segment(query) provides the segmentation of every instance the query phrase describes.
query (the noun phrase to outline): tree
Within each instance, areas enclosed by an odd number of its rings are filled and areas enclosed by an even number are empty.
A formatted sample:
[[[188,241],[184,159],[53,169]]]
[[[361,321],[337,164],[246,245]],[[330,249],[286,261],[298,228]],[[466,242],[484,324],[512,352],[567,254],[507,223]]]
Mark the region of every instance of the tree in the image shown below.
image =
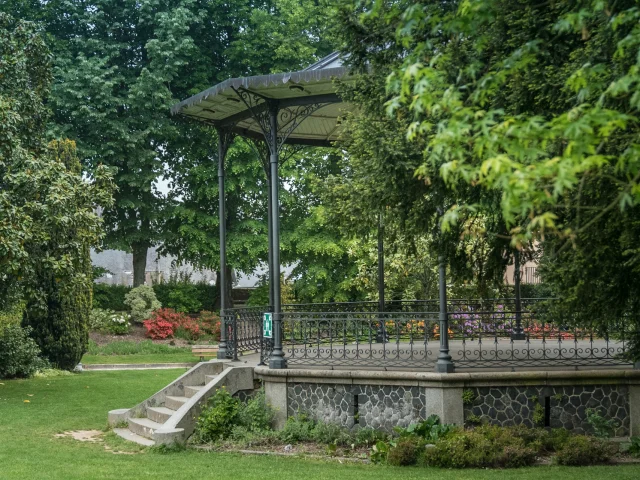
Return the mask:
[[[205,128],[188,121],[181,126],[182,142],[174,142],[168,145],[165,156],[171,164],[169,207],[163,229],[166,233],[162,251],[176,256],[179,260],[219,271],[218,191],[216,135],[212,128]],[[235,25],[238,30],[226,50],[224,70],[217,72],[217,81],[230,77],[300,69],[332,51],[326,32],[328,7],[323,1],[309,0],[278,0],[245,7],[247,14],[242,27]],[[236,138],[229,150],[226,160],[227,257],[229,273],[226,278],[231,282],[231,270],[244,273],[253,273],[258,266],[267,264],[267,179],[261,159],[256,154],[256,147]],[[307,214],[308,206],[303,204],[305,196],[295,184],[296,170],[301,168],[305,159],[320,159],[311,148],[294,156],[291,150],[286,151],[280,169],[282,234],[281,243],[283,264],[296,261],[293,250],[291,233]],[[208,88],[213,82],[191,85],[192,93]],[[226,304],[233,305],[229,297]],[[231,293],[230,283],[226,291]]]
[[[2,256],[0,275],[0,298],[5,305],[17,299],[25,300],[26,306],[23,323],[33,328],[33,336],[44,354],[59,368],[73,368],[86,350],[88,337],[87,320],[90,307],[92,278],[89,248],[99,244],[102,236],[102,222],[95,210],[100,206],[108,206],[111,200],[111,178],[103,167],[97,167],[93,179],[82,179],[73,141],[44,142],[48,113],[44,103],[51,79],[50,55],[41,35],[32,23],[16,20],[0,12],[0,64],[5,66],[0,77],[0,212],[0,249]]]
[[[404,279],[389,272],[388,284],[397,284],[399,296],[415,289],[405,290],[407,277],[417,279],[413,286],[434,284],[424,275],[437,275],[426,265],[433,266],[441,254],[446,257],[453,280],[458,283],[474,282],[479,296],[488,295],[496,285],[502,285],[504,271],[513,254],[506,239],[507,231],[499,207],[499,195],[462,182],[448,184],[433,171],[426,169],[420,177],[415,172],[424,164],[422,137],[412,141],[405,135],[411,121],[411,112],[403,106],[392,118],[386,114],[385,103],[391,98],[386,89],[386,77],[402,64],[407,49],[395,41],[396,29],[401,17],[364,15],[349,1],[339,11],[336,36],[340,39],[343,56],[356,71],[366,71],[354,84],[341,86],[341,95],[357,107],[343,121],[343,133],[338,145],[344,153],[339,174],[328,177],[323,201],[333,221],[342,227],[344,232],[362,238],[375,237],[380,217],[385,229],[385,248],[389,255],[407,256],[407,266],[413,265],[414,270]],[[440,229],[443,214],[449,207],[468,199],[473,199],[479,207],[447,232]],[[422,264],[417,260],[416,255],[422,255]]]
[[[30,0],[19,0],[0,7],[42,22],[52,39],[56,79],[51,100],[54,116],[53,135],[77,139],[80,156],[88,173],[101,164],[111,167],[118,187],[115,204],[102,212],[108,229],[106,240],[107,246],[133,252],[134,285],[143,284],[148,247],[166,242],[165,218],[174,216],[171,203],[157,188],[157,181],[166,176],[171,178],[184,159],[173,154],[188,155],[190,150],[201,152],[204,141],[213,140],[199,128],[198,147],[185,142],[193,127],[169,117],[169,106],[228,77],[258,72],[296,68],[314,56],[328,53],[326,43],[321,37],[324,3],[313,0],[246,0],[222,1],[163,0],[150,3],[131,0],[98,0],[37,3]]]
[[[624,317],[635,319],[639,298],[638,279],[637,218],[640,199],[640,160],[638,118],[640,79],[640,12],[635,1],[541,2],[512,0],[449,2],[393,2],[384,0],[369,3],[368,15],[380,16],[397,24],[397,40],[406,54],[387,84],[394,96],[387,105],[392,115],[411,113],[407,135],[423,144],[424,161],[415,172],[422,177],[435,170],[449,185],[470,184],[500,195],[500,208],[514,246],[536,239],[543,239],[543,271],[560,296],[559,308],[583,323],[595,321],[603,327]],[[479,207],[472,199],[465,199],[448,210],[444,227],[454,224]],[[635,333],[635,358],[640,358],[640,334]]]

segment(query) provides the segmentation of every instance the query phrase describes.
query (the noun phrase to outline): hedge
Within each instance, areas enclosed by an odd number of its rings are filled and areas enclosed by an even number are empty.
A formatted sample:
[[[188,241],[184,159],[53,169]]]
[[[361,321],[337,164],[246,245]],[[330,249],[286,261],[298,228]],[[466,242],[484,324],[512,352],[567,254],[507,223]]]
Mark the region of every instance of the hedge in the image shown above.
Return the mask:
[[[217,292],[215,286],[202,283],[174,282],[167,282],[153,285],[153,289],[163,308],[171,308],[184,313],[198,313],[203,310],[213,311],[217,298]],[[119,311],[129,310],[124,303],[125,296],[132,288],[127,286],[95,283],[93,293],[93,308],[98,308]]]

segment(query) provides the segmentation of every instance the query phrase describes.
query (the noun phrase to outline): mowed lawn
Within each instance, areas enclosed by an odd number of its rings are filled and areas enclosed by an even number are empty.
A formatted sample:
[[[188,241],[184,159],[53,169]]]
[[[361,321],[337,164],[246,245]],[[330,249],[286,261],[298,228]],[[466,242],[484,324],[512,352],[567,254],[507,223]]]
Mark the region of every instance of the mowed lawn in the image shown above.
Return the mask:
[[[460,471],[412,468],[396,468],[291,458],[251,456],[202,452],[191,450],[165,454],[147,450],[136,454],[114,454],[106,451],[103,444],[88,444],[65,438],[54,438],[55,434],[70,430],[104,429],[108,410],[132,406],[167,384],[183,371],[167,370],[100,372],[87,372],[69,377],[60,377],[25,380],[0,380],[0,479],[158,479],[303,480],[326,479],[363,480],[462,479],[577,479],[613,479],[620,480],[640,478],[640,466],[622,466],[579,468],[541,467],[507,471],[475,470]]]

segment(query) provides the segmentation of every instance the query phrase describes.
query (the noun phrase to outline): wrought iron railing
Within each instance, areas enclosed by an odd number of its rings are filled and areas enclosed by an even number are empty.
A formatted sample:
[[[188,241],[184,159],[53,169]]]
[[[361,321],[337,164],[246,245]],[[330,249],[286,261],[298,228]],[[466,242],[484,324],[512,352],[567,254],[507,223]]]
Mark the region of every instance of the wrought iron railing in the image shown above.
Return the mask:
[[[272,309],[268,306],[262,306],[258,307],[246,307],[226,309],[223,317],[223,321],[227,334],[227,358],[238,359],[238,355],[247,352],[260,352],[263,359],[267,359],[270,353],[271,339],[264,339],[263,330],[263,315]]]
[[[572,367],[600,365],[626,365],[631,363],[624,356],[630,334],[640,330],[638,322],[625,319],[607,325],[573,326],[570,320],[553,317],[553,299],[521,299],[519,310],[514,299],[470,300],[453,300],[447,301],[449,350],[455,365],[462,368]],[[378,302],[366,302],[284,305],[281,313],[284,353],[290,365],[428,368],[432,368],[437,360],[440,341],[439,304],[435,300],[385,303],[385,312],[377,312]],[[266,362],[272,350],[272,339],[263,339],[262,320],[264,312],[271,311],[270,307],[227,309],[225,317],[228,340],[228,356],[237,358],[238,353],[250,351],[260,352],[262,361]]]

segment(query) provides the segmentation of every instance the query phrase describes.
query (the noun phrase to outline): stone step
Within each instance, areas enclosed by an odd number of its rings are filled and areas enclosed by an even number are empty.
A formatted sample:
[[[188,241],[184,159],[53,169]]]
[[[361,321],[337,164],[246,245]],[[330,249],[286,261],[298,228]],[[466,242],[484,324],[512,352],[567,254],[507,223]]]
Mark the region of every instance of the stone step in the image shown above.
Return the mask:
[[[165,407],[169,408],[170,409],[177,410],[189,400],[188,397],[184,396],[166,396],[165,401]]]
[[[163,425],[147,418],[128,418],[129,430],[136,434],[147,438],[152,439],[154,431],[160,428]]]
[[[192,397],[197,393],[205,387],[203,386],[185,386],[184,389],[184,393],[186,397],[190,398]]]
[[[158,423],[163,424],[175,413],[176,410],[165,407],[147,407],[147,417],[152,420]]]
[[[205,384],[211,383],[210,382],[218,377],[218,375],[205,375]]]
[[[154,446],[156,442],[148,438],[143,437],[132,432],[131,430],[122,428],[114,428],[113,432],[120,437],[128,441],[131,441],[144,446]]]

